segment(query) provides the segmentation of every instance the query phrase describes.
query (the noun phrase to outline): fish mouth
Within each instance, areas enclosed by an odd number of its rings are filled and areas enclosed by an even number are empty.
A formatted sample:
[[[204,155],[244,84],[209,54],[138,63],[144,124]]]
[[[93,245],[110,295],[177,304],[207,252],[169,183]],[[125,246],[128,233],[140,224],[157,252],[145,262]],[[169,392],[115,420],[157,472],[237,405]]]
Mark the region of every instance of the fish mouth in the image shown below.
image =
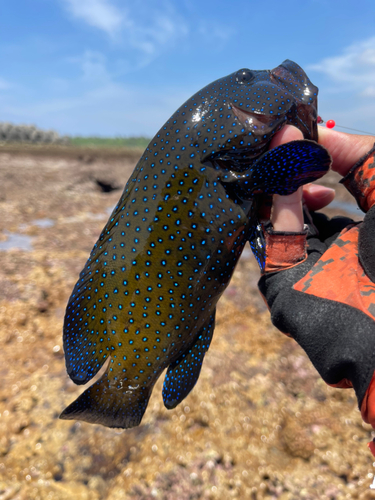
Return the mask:
[[[234,114],[242,124],[247,125],[255,129],[261,129],[270,128],[270,124],[274,125],[275,121],[279,121],[282,117],[286,112],[281,115],[273,116],[275,115],[265,115],[264,113],[255,111],[248,111],[231,104],[232,109]]]

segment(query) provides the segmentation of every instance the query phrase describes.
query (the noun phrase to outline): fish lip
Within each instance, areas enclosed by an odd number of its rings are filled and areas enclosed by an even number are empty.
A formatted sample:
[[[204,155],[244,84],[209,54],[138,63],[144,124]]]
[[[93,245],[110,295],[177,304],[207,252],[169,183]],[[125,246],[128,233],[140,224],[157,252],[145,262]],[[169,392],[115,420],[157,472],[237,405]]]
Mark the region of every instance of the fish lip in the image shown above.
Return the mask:
[[[270,121],[274,121],[279,119],[288,113],[288,109],[276,115],[271,115],[273,114],[268,115],[262,112],[256,111],[250,111],[243,109],[239,107],[234,104],[231,104],[232,109],[234,114],[238,119],[242,123],[250,123],[249,117],[250,118],[265,125],[269,123]]]
[[[287,109],[283,112],[277,115],[266,115],[266,114],[254,111],[250,111],[244,110],[233,104],[231,104],[234,114],[241,123],[252,135],[258,139],[257,145],[254,144],[252,148],[254,154],[250,156],[255,158],[264,152],[267,148],[266,146],[270,141],[275,132],[279,130],[286,121],[288,111]]]

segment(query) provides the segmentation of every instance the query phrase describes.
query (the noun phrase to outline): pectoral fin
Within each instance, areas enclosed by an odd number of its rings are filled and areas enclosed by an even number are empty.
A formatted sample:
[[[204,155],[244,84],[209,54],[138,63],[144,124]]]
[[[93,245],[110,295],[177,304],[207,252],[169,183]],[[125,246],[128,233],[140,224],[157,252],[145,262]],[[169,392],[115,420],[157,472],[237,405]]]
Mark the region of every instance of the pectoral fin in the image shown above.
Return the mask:
[[[331,162],[331,156],[325,148],[313,141],[307,140],[300,140],[286,143],[268,151],[255,161],[248,170],[241,173],[227,172],[221,179],[223,183],[227,183],[235,187],[237,194],[244,199],[251,199],[255,193],[262,193],[286,195],[291,194],[304,184],[314,181],[324,175],[329,169]]]

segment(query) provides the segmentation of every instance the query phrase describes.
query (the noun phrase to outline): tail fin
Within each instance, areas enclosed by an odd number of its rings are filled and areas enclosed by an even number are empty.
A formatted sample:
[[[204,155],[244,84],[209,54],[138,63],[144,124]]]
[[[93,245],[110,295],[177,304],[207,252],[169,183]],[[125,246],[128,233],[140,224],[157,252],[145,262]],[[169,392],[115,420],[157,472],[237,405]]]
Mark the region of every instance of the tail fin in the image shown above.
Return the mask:
[[[59,418],[69,420],[75,419],[93,423],[100,424],[108,427],[123,428],[130,428],[139,425],[147,406],[150,395],[149,388],[136,385],[132,386],[129,381],[125,382],[113,380],[109,379],[106,372],[101,379],[90,387],[62,412]]]

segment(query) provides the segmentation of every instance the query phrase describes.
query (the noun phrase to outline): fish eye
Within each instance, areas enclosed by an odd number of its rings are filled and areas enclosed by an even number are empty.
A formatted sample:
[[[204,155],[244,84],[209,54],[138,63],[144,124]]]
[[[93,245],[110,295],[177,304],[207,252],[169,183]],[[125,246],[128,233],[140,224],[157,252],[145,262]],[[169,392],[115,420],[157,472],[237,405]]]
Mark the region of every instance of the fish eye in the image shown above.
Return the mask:
[[[235,78],[236,82],[241,83],[247,83],[253,79],[255,75],[254,76],[254,72],[246,68],[245,68],[238,70],[235,75]]]

